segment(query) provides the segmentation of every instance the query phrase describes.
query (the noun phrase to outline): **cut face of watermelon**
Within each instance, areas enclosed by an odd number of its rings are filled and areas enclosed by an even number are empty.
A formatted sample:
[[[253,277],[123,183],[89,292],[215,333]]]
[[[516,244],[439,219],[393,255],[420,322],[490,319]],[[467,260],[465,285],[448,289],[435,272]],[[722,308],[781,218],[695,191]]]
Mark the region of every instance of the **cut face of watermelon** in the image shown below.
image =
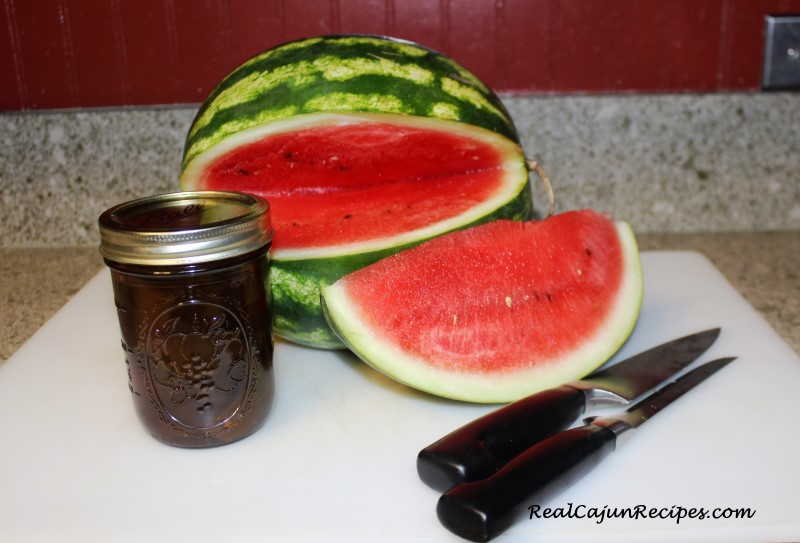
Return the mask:
[[[626,341],[638,318],[642,294],[641,268],[635,238],[629,226],[588,210],[561,214],[540,222],[496,221],[436,238],[350,274],[323,290],[323,303],[329,323],[346,344],[366,362],[390,376],[413,387],[444,397],[477,402],[506,402],[584,376],[605,362]]]
[[[403,245],[470,224],[517,197],[528,182],[522,152],[516,144],[494,132],[456,122],[389,114],[315,114],[300,116],[241,132],[195,159],[182,175],[182,187],[187,190],[232,190],[262,194],[270,203],[274,229],[273,258],[277,260],[340,256]]]

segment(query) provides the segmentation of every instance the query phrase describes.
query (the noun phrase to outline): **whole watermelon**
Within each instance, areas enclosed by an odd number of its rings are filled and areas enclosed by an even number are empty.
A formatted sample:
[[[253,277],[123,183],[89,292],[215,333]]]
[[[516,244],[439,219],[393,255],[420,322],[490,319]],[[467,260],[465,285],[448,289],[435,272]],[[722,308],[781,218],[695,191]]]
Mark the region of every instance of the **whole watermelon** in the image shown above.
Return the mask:
[[[184,190],[233,190],[260,194],[270,201],[274,230],[270,287],[274,298],[275,334],[295,342],[322,348],[344,348],[325,321],[320,304],[320,290],[346,274],[399,251],[445,233],[495,219],[529,220],[532,206],[525,158],[514,123],[498,97],[474,75],[451,59],[426,47],[392,38],[358,35],[338,35],[304,39],[283,44],[257,55],[229,74],[202,104],[186,137],[180,186]]]

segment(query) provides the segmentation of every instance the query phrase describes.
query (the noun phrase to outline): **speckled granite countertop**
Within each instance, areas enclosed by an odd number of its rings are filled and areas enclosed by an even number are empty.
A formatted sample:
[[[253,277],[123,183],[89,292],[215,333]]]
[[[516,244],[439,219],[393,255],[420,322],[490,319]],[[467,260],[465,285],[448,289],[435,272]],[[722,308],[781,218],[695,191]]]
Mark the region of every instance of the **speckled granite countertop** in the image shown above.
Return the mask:
[[[792,347],[796,352],[800,352],[800,234],[796,232],[759,233],[669,234],[639,234],[640,249],[645,250],[694,250],[705,254],[750,303]],[[63,305],[104,267],[96,247],[81,246],[52,248],[0,248],[0,299],[4,305],[0,318],[0,362],[4,361]]]
[[[582,96],[504,96],[528,156],[544,164],[554,184],[559,211],[591,207],[634,225],[642,249],[690,249],[704,253],[788,342],[800,353],[800,152],[800,93],[709,94]],[[198,107],[187,107],[0,114],[0,304],[0,362],[4,361],[103,266],[98,251],[97,215],[112,205],[146,195],[177,190],[183,141]],[[534,202],[544,202],[541,187],[534,186]]]
[[[560,211],[590,207],[634,224],[638,232],[735,232],[800,230],[800,153],[796,153],[800,134],[800,93],[757,93],[692,95],[507,97],[506,103],[516,123],[528,157],[543,163],[553,183]],[[38,114],[0,114],[0,247],[93,245],[97,239],[96,217],[109,206],[141,196],[178,190],[183,142],[197,108],[181,108],[54,112]],[[544,191],[535,183],[534,201],[544,202]]]

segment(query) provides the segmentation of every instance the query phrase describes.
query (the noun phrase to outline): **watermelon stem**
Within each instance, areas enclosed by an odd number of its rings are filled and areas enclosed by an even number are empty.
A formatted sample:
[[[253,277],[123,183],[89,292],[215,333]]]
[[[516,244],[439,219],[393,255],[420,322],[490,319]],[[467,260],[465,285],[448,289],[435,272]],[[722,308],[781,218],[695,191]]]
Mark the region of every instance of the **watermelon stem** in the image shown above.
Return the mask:
[[[525,163],[529,171],[534,171],[543,183],[547,194],[548,205],[547,218],[553,215],[555,211],[555,203],[554,192],[549,177],[544,169],[538,161],[529,159],[526,159]]]

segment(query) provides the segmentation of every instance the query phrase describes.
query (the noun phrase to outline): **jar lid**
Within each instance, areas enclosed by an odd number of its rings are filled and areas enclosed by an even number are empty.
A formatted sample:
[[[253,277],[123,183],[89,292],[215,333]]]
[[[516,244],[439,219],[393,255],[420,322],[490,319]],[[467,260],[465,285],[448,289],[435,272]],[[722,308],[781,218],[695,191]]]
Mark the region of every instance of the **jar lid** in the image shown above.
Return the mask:
[[[119,263],[145,265],[181,265],[201,263],[235,257],[260,248],[272,241],[272,231],[268,202],[259,196],[237,192],[202,191],[171,193],[147,197],[120,204],[105,211],[99,218],[100,252],[107,259]]]

